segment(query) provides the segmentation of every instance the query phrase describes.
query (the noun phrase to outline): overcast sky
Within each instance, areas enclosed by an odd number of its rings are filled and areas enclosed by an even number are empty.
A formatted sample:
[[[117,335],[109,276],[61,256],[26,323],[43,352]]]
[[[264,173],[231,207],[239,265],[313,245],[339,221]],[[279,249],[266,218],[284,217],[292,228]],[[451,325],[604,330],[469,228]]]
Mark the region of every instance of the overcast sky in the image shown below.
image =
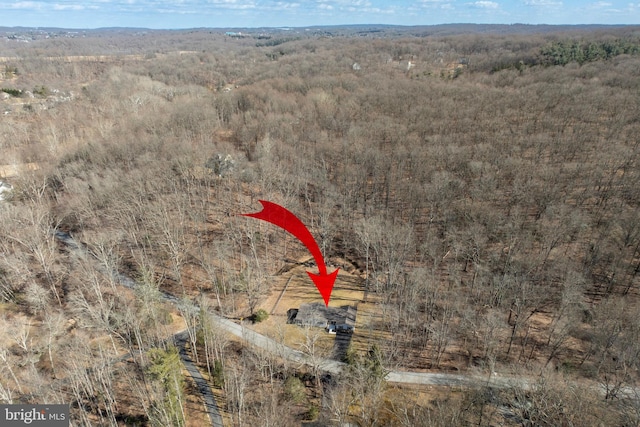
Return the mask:
[[[465,23],[592,24],[640,24],[640,1],[540,0],[386,0],[142,0],[60,0],[22,1],[0,0],[0,26],[59,27],[74,28],[123,27],[170,28],[220,27],[279,27],[283,26],[300,27],[316,25],[355,24],[380,24],[425,25],[448,23]]]

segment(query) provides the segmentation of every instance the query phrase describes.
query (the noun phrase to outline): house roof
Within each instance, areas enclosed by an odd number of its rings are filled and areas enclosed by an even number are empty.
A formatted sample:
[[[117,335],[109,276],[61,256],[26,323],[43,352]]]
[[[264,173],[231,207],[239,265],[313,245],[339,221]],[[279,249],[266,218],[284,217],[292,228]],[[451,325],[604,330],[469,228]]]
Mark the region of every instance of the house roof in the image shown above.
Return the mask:
[[[353,306],[327,307],[321,303],[309,303],[307,304],[301,304],[296,316],[293,322],[300,325],[324,327],[329,323],[334,323],[338,325],[344,324],[352,326],[355,326],[356,310]]]

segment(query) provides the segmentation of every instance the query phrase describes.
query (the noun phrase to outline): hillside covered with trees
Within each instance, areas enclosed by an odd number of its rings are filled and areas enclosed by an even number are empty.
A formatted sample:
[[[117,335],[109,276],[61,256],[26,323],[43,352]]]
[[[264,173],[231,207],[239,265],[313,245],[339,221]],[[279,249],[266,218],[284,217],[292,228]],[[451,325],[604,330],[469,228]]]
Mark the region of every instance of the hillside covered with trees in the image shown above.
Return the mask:
[[[335,425],[346,422],[369,426],[534,425],[639,425],[640,342],[640,34],[637,27],[609,28],[498,27],[443,28],[369,28],[247,32],[241,37],[214,30],[166,31],[101,31],[81,37],[34,38],[29,44],[10,36],[0,41],[0,179],[13,187],[0,199],[0,403],[70,403],[73,425],[204,425],[197,388],[184,377],[173,333],[186,328],[190,334],[186,350],[214,389],[228,426]],[[305,255],[305,248],[281,230],[237,215],[259,210],[258,200],[272,200],[299,214],[317,238],[326,260],[354,274],[364,295],[358,311],[378,313],[365,336],[356,331],[347,358],[349,368],[336,378],[260,351],[226,335],[212,324],[208,311],[239,321],[255,316],[280,271]],[[527,378],[508,387],[405,387],[383,380],[387,369]],[[73,237],[86,251],[63,242],[59,233]],[[135,279],[134,287],[122,287],[122,276]],[[309,335],[300,350],[313,353]]]

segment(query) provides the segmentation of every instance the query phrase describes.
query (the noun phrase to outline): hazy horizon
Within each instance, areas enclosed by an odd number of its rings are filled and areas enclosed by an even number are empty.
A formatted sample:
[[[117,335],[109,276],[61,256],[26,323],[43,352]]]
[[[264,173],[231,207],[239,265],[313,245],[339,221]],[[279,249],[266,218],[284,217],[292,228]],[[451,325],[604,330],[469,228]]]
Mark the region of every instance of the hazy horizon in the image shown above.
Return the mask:
[[[300,27],[334,25],[399,25],[408,26],[462,23],[482,24],[581,25],[599,24],[608,25],[634,25],[640,23],[640,2],[565,0],[473,1],[451,0],[407,0],[392,2],[377,0],[307,0],[287,1],[265,0],[186,0],[179,2],[139,0],[59,0],[55,1],[22,1],[0,4],[0,27],[35,27],[81,29],[109,28],[113,27],[158,29],[291,27]]]

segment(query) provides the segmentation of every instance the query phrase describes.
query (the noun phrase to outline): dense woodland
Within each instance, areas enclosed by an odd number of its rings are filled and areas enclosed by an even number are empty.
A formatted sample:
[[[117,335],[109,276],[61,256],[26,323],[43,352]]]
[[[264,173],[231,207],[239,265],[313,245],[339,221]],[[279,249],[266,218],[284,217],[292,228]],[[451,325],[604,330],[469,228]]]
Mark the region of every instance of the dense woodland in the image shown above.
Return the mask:
[[[391,30],[345,34],[292,32],[233,38],[212,30],[164,32],[103,32],[80,38],[51,38],[21,44],[9,39],[0,42],[0,165],[17,165],[19,173],[3,179],[14,187],[0,206],[0,402],[71,403],[73,425],[202,425],[189,409],[198,392],[182,378],[179,354],[169,339],[181,320],[189,327],[191,354],[219,394],[230,426],[356,423],[363,426],[540,425],[557,426],[640,425],[639,377],[640,341],[640,34],[638,28],[529,28],[524,35],[502,28],[496,33],[431,34],[425,29],[395,33]],[[368,301],[382,314],[375,326],[383,338],[351,350],[346,373],[328,381],[320,373],[285,362],[232,340],[210,325],[207,309],[234,319],[252,316],[270,290],[270,277],[306,250],[281,230],[235,215],[259,210],[258,199],[272,200],[299,214],[317,238],[327,260],[358,273]],[[508,388],[443,388],[399,387],[383,380],[386,369],[505,375],[529,379]],[[54,230],[67,232],[93,254],[73,250],[56,239]],[[137,287],[124,290],[113,270],[136,279]],[[164,292],[177,297],[174,305],[162,298]]]

